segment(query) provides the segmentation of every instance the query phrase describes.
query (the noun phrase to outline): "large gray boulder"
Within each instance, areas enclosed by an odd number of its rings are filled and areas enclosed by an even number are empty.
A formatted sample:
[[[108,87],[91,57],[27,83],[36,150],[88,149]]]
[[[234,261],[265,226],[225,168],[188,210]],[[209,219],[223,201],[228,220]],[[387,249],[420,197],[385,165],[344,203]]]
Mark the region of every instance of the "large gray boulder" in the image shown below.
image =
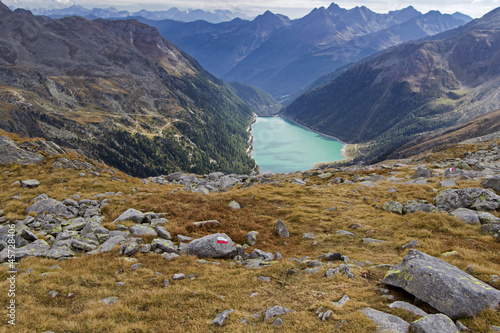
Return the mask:
[[[50,199],[44,199],[37,201],[31,206],[26,209],[27,214],[33,212],[37,214],[48,213],[67,218],[72,218],[76,217],[75,213],[66,206],[61,202],[57,200],[48,198]]]
[[[497,238],[500,238],[500,224],[496,223],[492,224],[485,224],[481,226],[481,230],[483,234],[488,234],[493,236]]]
[[[382,281],[383,283],[401,288],[445,314],[453,319],[464,317],[474,316],[483,310],[497,308],[500,302],[500,291],[486,284],[454,266],[449,264],[442,260],[428,255],[412,248],[401,263],[393,266],[387,273]]]
[[[116,219],[112,222],[114,223],[124,221],[131,221],[135,223],[142,223],[145,218],[145,214],[135,209],[131,208],[129,208],[124,212]]]
[[[480,224],[480,220],[477,211],[465,208],[460,208],[450,212],[450,215],[456,217],[462,221],[467,224]]]
[[[130,233],[134,236],[152,236],[156,237],[158,236],[156,231],[152,228],[146,225],[133,225],[128,229]]]
[[[44,240],[39,239],[23,247],[16,248],[14,252],[15,260],[18,261],[23,258],[29,256],[33,256],[44,257],[49,249],[50,249],[50,245]],[[6,260],[9,259],[9,255],[13,255],[11,248],[9,254],[9,248],[5,247],[0,253],[0,262],[8,261]]]
[[[189,254],[196,255],[201,258],[231,258],[237,255],[237,249],[232,240],[226,234],[222,233],[218,233],[203,237],[199,239],[195,239],[189,243],[186,249],[186,253]]]
[[[403,204],[400,203],[395,201],[388,201],[382,206],[382,210],[387,211],[401,215],[403,215]]]
[[[494,175],[496,176],[485,177],[481,183],[482,186],[486,188],[490,188],[494,190],[498,193],[500,193],[500,175]]]
[[[375,332],[407,333],[410,325],[405,321],[398,317],[393,315],[367,307],[360,310],[366,317],[373,321],[377,328]]]
[[[440,210],[451,211],[460,208],[469,208],[477,210],[492,210],[500,208],[500,196],[490,190],[478,188],[467,188],[465,189],[447,189],[440,192],[436,198],[436,205]]]
[[[0,165],[7,164],[13,164],[28,165],[37,163],[46,159],[43,155],[24,150],[18,147],[17,143],[13,140],[9,138],[4,136],[0,136]]]
[[[415,333],[457,333],[458,331],[457,327],[453,321],[448,317],[442,314],[433,314],[422,318],[410,324],[410,332]]]

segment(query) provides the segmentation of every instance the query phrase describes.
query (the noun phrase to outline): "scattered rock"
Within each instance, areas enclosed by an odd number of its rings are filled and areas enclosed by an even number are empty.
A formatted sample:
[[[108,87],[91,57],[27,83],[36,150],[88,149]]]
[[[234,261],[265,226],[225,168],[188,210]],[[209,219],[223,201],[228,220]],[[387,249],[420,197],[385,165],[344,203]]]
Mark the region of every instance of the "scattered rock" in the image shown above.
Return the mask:
[[[113,297],[109,297],[99,300],[103,303],[109,305],[111,305],[115,303],[120,299],[117,297],[111,296]]]
[[[490,190],[478,188],[468,188],[464,189],[447,189],[440,192],[436,198],[436,205],[440,210],[451,211],[460,208],[471,208],[477,210],[494,210],[500,208],[500,196],[499,196]]]
[[[343,307],[350,299],[348,295],[344,295],[340,300],[336,302],[332,302],[334,306],[342,308],[340,307]]]
[[[458,208],[458,209],[451,211],[450,214],[451,215],[459,219],[465,223],[468,224],[480,224],[480,221],[479,216],[477,212],[473,210],[465,208]]]
[[[414,240],[416,239],[412,240],[408,243],[402,246],[402,248],[403,250],[409,248],[414,248],[418,246],[418,240]]]
[[[229,204],[229,207],[236,210],[236,209],[240,209],[241,207],[239,203],[233,200],[233,202],[232,200]]]
[[[364,243],[371,244],[378,244],[385,243],[385,241],[376,239],[368,238],[364,238],[362,239]]]
[[[397,301],[388,305],[390,309],[391,308],[396,308],[403,309],[416,315],[421,316],[423,317],[428,315],[426,312],[415,306],[409,303],[401,301]]]
[[[481,183],[481,186],[495,190],[498,193],[500,193],[500,175],[494,175],[496,176],[491,176],[485,177]]]
[[[274,326],[279,326],[283,325],[283,323],[282,319],[278,317],[279,318],[276,318],[272,324]]]
[[[124,212],[116,219],[112,222],[114,223],[124,221],[131,221],[138,224],[142,223],[144,221],[145,217],[144,213],[132,208],[129,208]]]
[[[257,241],[257,237],[258,233],[257,231],[251,231],[245,235],[245,242],[250,246],[251,246],[255,245]]]
[[[277,222],[275,229],[275,233],[280,237],[289,237],[289,233],[288,229],[284,223],[280,218]]]
[[[228,315],[234,311],[233,309],[229,309],[222,312],[222,313],[218,315],[212,320],[212,324],[222,326]]]
[[[444,333],[457,333],[457,327],[452,320],[448,317],[442,314],[433,314],[424,317],[410,324],[411,332],[418,333],[437,333],[435,332]]]
[[[395,201],[387,201],[382,207],[383,210],[387,211],[401,215],[403,215],[403,208],[404,208],[403,204],[400,203]]]
[[[315,237],[316,236],[312,233],[303,233],[303,237],[301,238],[306,239],[314,239]]]
[[[185,274],[179,273],[178,274],[174,274],[172,278],[174,281],[179,280],[181,280],[185,278]]]
[[[25,181],[21,181],[21,186],[24,188],[35,188],[39,186],[40,186],[40,182],[36,180],[23,180]]]
[[[267,308],[265,315],[264,322],[271,318],[276,317],[274,316],[279,316],[284,314],[293,312],[293,310],[284,307],[278,306],[275,306]]]
[[[366,307],[361,310],[360,311],[367,317],[374,322],[377,327],[376,332],[384,332],[403,333],[407,333],[409,329],[410,324],[400,318],[396,316],[392,315],[367,307]]]

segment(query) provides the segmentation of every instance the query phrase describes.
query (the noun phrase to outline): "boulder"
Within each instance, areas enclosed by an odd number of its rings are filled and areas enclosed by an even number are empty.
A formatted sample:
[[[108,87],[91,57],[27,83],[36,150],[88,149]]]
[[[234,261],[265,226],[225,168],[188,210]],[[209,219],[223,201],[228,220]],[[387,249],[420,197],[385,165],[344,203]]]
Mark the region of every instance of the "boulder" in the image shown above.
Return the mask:
[[[486,188],[490,188],[494,190],[498,193],[500,193],[500,175],[494,175],[496,176],[485,177],[481,183],[482,186]]]
[[[500,223],[500,218],[499,218],[492,214],[488,212],[477,212],[479,219],[481,224],[489,224]]]
[[[401,288],[445,314],[454,319],[461,317],[475,316],[481,311],[498,307],[500,300],[500,292],[494,288],[440,259],[430,256],[415,249],[411,249],[400,264],[394,265],[387,273],[382,281],[383,283]]]
[[[491,210],[500,208],[500,196],[490,190],[478,188],[467,188],[465,189],[448,189],[441,191],[435,199],[436,205],[440,210],[451,211],[460,208],[472,208],[478,210]]]
[[[420,167],[418,168],[417,168],[413,176],[412,175],[412,179],[415,179],[423,177],[424,178],[429,178],[433,176],[432,172],[429,170]]]
[[[388,314],[384,312],[380,311],[367,307],[360,310],[364,315],[374,322],[377,328],[376,332],[406,333],[407,333],[410,326],[407,322],[396,316]]]
[[[428,315],[427,313],[414,305],[403,301],[397,301],[388,305],[389,308],[396,308],[403,309],[407,311],[416,315],[421,316],[423,317]]]
[[[388,201],[382,206],[382,210],[387,211],[401,215],[403,215],[403,206],[401,203],[394,201]]]
[[[410,201],[410,202],[405,203],[403,211],[405,214],[412,213],[420,212],[435,213],[439,212],[438,208],[435,206],[431,204],[418,202],[414,201]]]
[[[171,235],[164,227],[160,226],[155,226],[154,229],[158,235],[158,237],[168,240],[172,240],[172,236]]]
[[[186,249],[186,254],[196,255],[201,258],[231,258],[235,256],[238,252],[236,247],[230,237],[223,233],[218,233],[203,237],[199,239],[196,239],[189,243]]]
[[[473,210],[465,208],[460,208],[450,212],[450,215],[454,216],[462,221],[467,224],[480,224],[480,220],[477,212]]]
[[[21,186],[24,188],[35,188],[39,186],[40,186],[40,182],[32,179],[33,180],[27,180],[21,181]]]
[[[257,241],[257,237],[258,233],[257,231],[251,231],[245,235],[245,242],[250,246],[251,246],[255,245]]]
[[[94,251],[105,252],[109,252],[113,250],[115,246],[119,245],[125,242],[126,241],[125,237],[121,236],[122,235],[118,235],[112,237],[107,240],[97,249]]]
[[[35,164],[46,159],[43,155],[20,149],[15,141],[9,138],[4,136],[0,136],[0,165],[7,164],[14,164],[26,165]]]
[[[212,324],[223,326],[223,324],[228,315],[234,311],[233,309],[229,309],[224,311],[218,315],[212,320]]]
[[[485,224],[481,226],[481,230],[483,234],[488,234],[493,236],[497,238],[500,238],[500,224],[496,223],[494,224]]]
[[[233,200],[233,201],[230,202],[228,206],[233,209],[240,209],[241,207],[239,203]]]
[[[437,333],[435,332],[444,333],[457,333],[457,327],[452,320],[448,317],[442,314],[433,314],[422,318],[410,324],[410,332],[415,333]]]
[[[178,249],[171,240],[169,240],[157,238],[152,241],[151,246],[151,250],[154,251],[157,249],[161,250],[162,252],[171,253],[179,253]]]
[[[33,212],[37,214],[48,213],[67,218],[75,218],[75,213],[73,212],[66,206],[61,202],[57,200],[48,198],[48,199],[37,200],[34,204],[26,209],[27,214]]]
[[[142,223],[145,218],[145,214],[135,209],[131,208],[129,208],[124,212],[116,219],[112,222],[114,223],[124,221],[131,221],[135,223]]]
[[[148,226],[144,225],[133,225],[128,229],[130,233],[134,236],[154,236],[154,237],[158,236],[156,231],[152,228]]]
[[[294,310],[279,306],[275,306],[267,308],[265,315],[264,321],[268,321],[267,320],[276,316],[279,316],[284,314],[294,312],[292,311]]]
[[[284,223],[280,218],[277,222],[275,229],[275,233],[280,237],[289,237],[289,233],[288,229]]]

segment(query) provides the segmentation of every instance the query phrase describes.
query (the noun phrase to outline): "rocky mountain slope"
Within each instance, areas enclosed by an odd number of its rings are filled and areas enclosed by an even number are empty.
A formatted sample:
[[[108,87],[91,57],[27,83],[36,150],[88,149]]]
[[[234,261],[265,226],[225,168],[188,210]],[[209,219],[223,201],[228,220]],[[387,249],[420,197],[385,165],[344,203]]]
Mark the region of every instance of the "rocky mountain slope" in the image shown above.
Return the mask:
[[[0,128],[26,137],[35,136],[47,138],[65,146],[79,149],[86,154],[134,175],[146,176],[180,170],[203,173],[218,170],[249,172],[255,164],[246,154],[248,135],[247,129],[252,117],[252,112],[227,84],[211,76],[195,60],[159,35],[156,29],[134,20],[112,21],[100,20],[90,21],[76,16],[55,20],[20,10],[13,12],[0,3]]]
[[[483,17],[459,28],[421,40],[397,46],[359,63],[345,71],[332,81],[301,96],[283,111],[283,115],[303,123],[319,131],[336,136],[345,141],[358,143],[367,142],[373,143],[368,158],[379,157],[413,138],[419,133],[459,124],[496,110],[500,107],[499,91],[500,37],[500,9],[496,9]]]
[[[443,150],[425,153],[410,159],[385,161],[376,165],[333,168],[288,174],[243,175],[216,173],[201,175],[177,173],[144,179],[135,178],[41,139],[21,139],[0,130],[0,261],[0,287],[7,291],[15,284],[15,298],[7,293],[0,293],[0,302],[8,305],[15,299],[15,331],[100,332],[132,331],[145,332],[224,330],[254,332],[273,332],[279,329],[289,332],[376,332],[385,327],[398,332],[496,331],[500,325],[500,257],[500,141],[452,145]],[[6,316],[13,312],[3,306],[0,314]]]
[[[169,21],[145,22],[158,28],[161,34],[197,59],[211,73],[228,81],[237,81],[262,88],[280,101],[286,100],[288,96],[306,87],[322,75],[329,73],[344,65],[352,63],[370,54],[405,41],[423,37],[454,28],[465,23],[461,16],[444,15],[438,12],[421,13],[411,7],[385,14],[376,14],[364,6],[346,10],[333,3],[327,8],[317,8],[303,18],[293,20],[268,12],[259,16],[251,22],[236,20],[215,25],[201,22],[183,23]]]

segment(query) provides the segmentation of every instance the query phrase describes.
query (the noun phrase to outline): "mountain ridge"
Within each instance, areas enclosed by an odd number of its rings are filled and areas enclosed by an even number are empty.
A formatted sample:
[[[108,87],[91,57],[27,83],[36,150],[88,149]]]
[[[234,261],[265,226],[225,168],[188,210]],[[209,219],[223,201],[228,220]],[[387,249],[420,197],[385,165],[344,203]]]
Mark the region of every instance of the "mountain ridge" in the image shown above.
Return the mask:
[[[177,170],[205,172],[223,170],[251,170],[255,164],[246,154],[248,135],[247,129],[252,117],[252,111],[227,85],[204,70],[195,60],[159,35],[157,29],[133,20],[106,21],[102,20],[89,21],[83,18],[71,17],[55,20],[22,12],[13,12],[3,5],[0,12],[2,18],[0,25],[4,33],[0,38],[0,128],[26,136],[41,136],[72,148],[78,148],[90,156],[135,175],[152,175]]]
[[[461,27],[439,34],[396,46],[369,57],[343,72],[332,81],[301,96],[284,110],[284,115],[303,122],[319,131],[336,136],[348,142],[376,142],[380,149],[376,149],[370,153],[371,158],[394,148],[418,133],[458,124],[500,108],[498,90],[500,86],[500,48],[498,42],[500,31],[499,18],[500,10],[496,9],[488,14]]]

